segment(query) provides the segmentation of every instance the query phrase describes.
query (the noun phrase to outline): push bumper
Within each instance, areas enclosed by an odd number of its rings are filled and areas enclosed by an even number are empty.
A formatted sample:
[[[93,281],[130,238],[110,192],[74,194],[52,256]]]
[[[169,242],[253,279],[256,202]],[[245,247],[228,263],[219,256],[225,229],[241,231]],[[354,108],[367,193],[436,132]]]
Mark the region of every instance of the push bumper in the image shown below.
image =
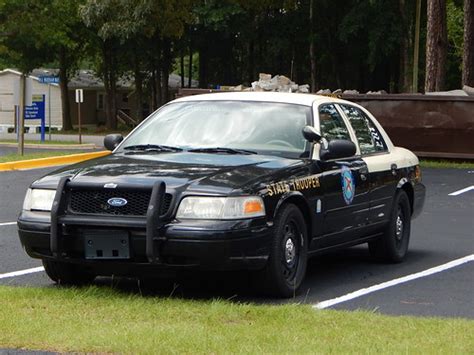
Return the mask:
[[[271,228],[262,220],[212,221],[173,222],[161,226],[157,231],[157,237],[153,238],[152,242],[156,258],[151,260],[147,252],[147,242],[146,221],[134,219],[98,218],[65,216],[59,219],[59,236],[55,253],[51,249],[51,225],[46,214],[28,212],[21,215],[18,221],[18,229],[21,242],[28,254],[33,258],[54,259],[79,264],[92,268],[101,275],[137,276],[166,269],[241,270],[259,269],[264,267],[268,258],[272,232]],[[101,231],[106,235],[116,232],[126,232],[129,237],[130,258],[125,260],[121,259],[86,259],[85,254],[85,233],[90,230]]]

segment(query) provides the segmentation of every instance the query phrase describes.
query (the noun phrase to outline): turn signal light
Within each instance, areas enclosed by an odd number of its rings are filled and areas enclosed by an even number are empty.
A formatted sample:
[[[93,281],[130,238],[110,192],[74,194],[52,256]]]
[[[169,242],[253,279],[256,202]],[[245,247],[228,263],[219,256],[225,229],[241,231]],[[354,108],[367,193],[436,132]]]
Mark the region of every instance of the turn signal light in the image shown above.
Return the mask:
[[[262,200],[249,200],[245,202],[244,209],[244,214],[252,214],[262,212],[264,212],[263,205],[261,201]]]
[[[421,169],[419,165],[418,164],[415,168],[415,180],[418,182],[420,182],[422,177]]]

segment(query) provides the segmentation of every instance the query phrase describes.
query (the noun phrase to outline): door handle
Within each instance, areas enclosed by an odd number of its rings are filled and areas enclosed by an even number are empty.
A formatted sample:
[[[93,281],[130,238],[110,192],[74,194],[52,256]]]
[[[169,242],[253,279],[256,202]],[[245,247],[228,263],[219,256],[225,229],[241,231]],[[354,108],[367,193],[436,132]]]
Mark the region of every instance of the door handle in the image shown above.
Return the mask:
[[[367,175],[369,172],[367,167],[362,167],[359,171],[361,180],[364,181],[368,180],[367,179]]]
[[[391,171],[393,176],[396,176],[397,174],[397,168],[398,168],[397,164],[393,163],[392,165],[391,163]]]

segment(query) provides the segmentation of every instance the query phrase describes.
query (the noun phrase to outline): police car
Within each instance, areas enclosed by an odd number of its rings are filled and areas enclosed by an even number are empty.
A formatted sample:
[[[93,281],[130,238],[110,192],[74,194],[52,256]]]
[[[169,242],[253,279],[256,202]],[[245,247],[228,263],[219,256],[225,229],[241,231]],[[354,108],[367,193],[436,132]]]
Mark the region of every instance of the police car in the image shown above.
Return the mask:
[[[411,219],[419,214],[424,202],[425,192],[418,159],[412,152],[395,146],[377,120],[363,107],[341,99],[305,94],[240,92],[198,95],[174,100],[156,111],[124,139],[119,135],[108,135],[103,143],[113,153],[108,156],[65,167],[35,181],[27,192],[18,225],[21,242],[31,257],[42,259],[47,274],[53,281],[64,284],[79,284],[92,281],[98,275],[142,277],[158,276],[167,272],[194,269],[217,270],[249,270],[265,291],[276,296],[289,297],[298,291],[305,276],[308,259],[322,252],[367,243],[371,254],[378,259],[390,262],[402,262],[408,250]]]

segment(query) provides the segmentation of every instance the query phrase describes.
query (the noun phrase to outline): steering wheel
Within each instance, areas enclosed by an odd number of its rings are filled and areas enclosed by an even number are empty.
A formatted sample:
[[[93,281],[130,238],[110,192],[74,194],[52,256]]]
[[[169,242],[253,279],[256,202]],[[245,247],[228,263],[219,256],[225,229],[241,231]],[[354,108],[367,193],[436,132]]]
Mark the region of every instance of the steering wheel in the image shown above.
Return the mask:
[[[271,140],[266,142],[265,144],[280,145],[285,146],[291,148],[295,148],[293,145],[286,141],[280,140],[274,139],[276,140]]]

